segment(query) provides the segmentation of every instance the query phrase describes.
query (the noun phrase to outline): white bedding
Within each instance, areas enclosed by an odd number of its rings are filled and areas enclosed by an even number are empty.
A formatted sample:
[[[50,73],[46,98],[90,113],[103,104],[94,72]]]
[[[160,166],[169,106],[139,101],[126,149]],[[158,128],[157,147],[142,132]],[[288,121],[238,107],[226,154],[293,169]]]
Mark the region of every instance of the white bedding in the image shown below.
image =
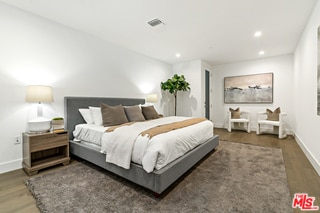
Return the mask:
[[[94,136],[86,135],[91,131],[85,130],[85,125],[82,124],[82,126],[75,130],[78,139],[82,140],[84,139],[94,138],[96,145],[98,141],[97,138],[101,135],[100,144],[101,142],[101,152],[106,153],[106,161],[128,169],[131,161],[138,164],[142,165],[145,171],[149,173],[155,169],[159,170],[169,163],[176,159],[213,136],[213,123],[210,121],[204,121],[190,126],[154,136],[150,139],[146,136],[142,137],[140,133],[145,130],[162,124],[175,122],[188,119],[191,117],[183,117],[174,116],[151,120],[144,122],[137,122],[131,125],[118,128],[112,132],[108,133],[100,132],[102,128],[106,129],[108,127],[94,128]]]
[[[92,143],[96,145],[101,146],[101,140],[103,135],[108,127],[100,126],[93,124],[77,124],[73,133],[75,140],[84,141],[90,143]]]

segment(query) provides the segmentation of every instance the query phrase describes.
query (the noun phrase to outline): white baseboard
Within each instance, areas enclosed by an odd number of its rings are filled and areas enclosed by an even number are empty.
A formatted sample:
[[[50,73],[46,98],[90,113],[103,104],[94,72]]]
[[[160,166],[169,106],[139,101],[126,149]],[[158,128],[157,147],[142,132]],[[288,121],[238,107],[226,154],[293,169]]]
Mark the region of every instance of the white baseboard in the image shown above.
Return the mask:
[[[227,129],[227,126],[224,124],[220,124],[214,123],[214,127],[217,128],[222,128]],[[289,135],[294,135],[294,132],[290,129],[285,129],[285,132]],[[256,126],[251,126],[251,131],[256,131]],[[265,131],[267,130],[262,130]]]
[[[318,174],[320,177],[320,164],[310,151],[305,145],[301,139],[295,134],[295,138],[298,144],[306,156],[309,161],[312,165],[315,170]]]
[[[18,159],[18,160],[11,161],[2,163],[0,163],[0,174],[1,174],[11,171],[19,169],[23,168],[22,167],[22,159]]]
[[[217,128],[224,128],[224,126],[225,125],[221,124],[214,123],[214,127]]]

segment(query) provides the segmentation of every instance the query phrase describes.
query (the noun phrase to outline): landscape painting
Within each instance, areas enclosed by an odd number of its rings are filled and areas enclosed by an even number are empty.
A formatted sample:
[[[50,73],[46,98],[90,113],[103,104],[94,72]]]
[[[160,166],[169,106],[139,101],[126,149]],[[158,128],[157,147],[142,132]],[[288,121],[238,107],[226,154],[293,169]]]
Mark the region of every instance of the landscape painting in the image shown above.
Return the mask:
[[[241,76],[227,77],[224,78],[224,102],[228,104],[228,103],[232,104],[237,103],[273,103],[273,73],[262,73],[264,74],[245,75]]]

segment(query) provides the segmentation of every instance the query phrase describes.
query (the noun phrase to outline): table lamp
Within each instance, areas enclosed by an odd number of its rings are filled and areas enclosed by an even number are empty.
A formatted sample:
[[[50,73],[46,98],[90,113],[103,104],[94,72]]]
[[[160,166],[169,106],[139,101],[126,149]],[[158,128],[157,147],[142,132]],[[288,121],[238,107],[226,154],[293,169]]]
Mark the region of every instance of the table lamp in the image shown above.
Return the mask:
[[[53,102],[53,96],[52,89],[50,86],[36,85],[29,85],[27,87],[26,102],[34,103],[34,102],[38,103],[37,108],[37,118],[36,118],[32,120],[28,121],[28,131],[30,132],[37,133],[41,133],[49,131],[51,127],[51,120],[43,117],[43,107],[41,103],[45,102],[49,103]]]
[[[156,103],[158,101],[158,97],[157,94],[151,94],[147,95],[146,99],[146,103]]]

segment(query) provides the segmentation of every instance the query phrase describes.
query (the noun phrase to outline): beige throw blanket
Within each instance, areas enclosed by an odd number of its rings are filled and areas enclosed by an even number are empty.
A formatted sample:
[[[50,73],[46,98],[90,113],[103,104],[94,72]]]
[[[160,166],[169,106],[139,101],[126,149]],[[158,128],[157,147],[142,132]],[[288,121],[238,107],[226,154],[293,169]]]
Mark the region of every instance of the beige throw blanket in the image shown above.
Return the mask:
[[[182,121],[180,121],[167,124],[160,125],[149,129],[142,132],[141,133],[142,136],[148,135],[148,138],[152,139],[151,138],[159,134],[165,133],[170,131],[193,125],[201,122],[207,120],[206,118],[193,118]],[[107,129],[106,132],[112,132],[116,129],[125,126],[129,126],[136,122],[128,122],[130,123],[125,123],[120,125],[112,126]]]
[[[147,135],[150,139],[155,136],[159,134],[165,133],[170,131],[193,125],[201,122],[207,120],[206,118],[193,118],[182,121],[166,124],[160,125],[149,129],[142,132],[141,133],[142,136]]]
[[[120,125],[117,125],[108,127],[108,130],[107,128],[105,132],[112,132],[116,129],[120,127],[127,126],[131,125],[132,124],[136,122],[127,122],[129,123],[125,123]]]

